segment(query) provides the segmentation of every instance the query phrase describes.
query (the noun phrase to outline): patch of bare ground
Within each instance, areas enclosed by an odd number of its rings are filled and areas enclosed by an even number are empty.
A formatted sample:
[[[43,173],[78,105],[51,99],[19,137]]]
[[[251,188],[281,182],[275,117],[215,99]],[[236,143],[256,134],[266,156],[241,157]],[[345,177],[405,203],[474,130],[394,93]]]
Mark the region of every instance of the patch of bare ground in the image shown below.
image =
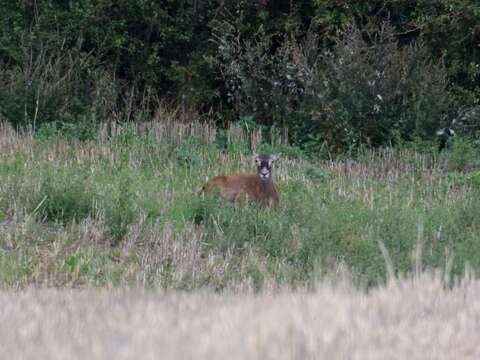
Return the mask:
[[[33,290],[0,293],[0,358],[7,359],[282,359],[480,359],[480,282],[467,280],[451,289],[446,289],[438,276],[424,275],[418,278],[393,282],[386,286],[366,292],[344,284],[321,283],[314,291],[268,291],[254,295],[246,292],[218,294],[204,292],[190,293],[135,290]]]

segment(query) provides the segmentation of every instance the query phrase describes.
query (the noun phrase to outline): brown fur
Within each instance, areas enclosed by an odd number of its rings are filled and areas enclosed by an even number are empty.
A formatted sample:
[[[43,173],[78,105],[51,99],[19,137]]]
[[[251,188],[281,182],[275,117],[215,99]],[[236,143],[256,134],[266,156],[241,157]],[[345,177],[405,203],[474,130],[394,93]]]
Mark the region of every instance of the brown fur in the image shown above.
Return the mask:
[[[269,180],[261,180],[258,173],[252,173],[248,174],[232,174],[217,176],[208,181],[202,189],[206,193],[212,192],[214,190],[218,190],[221,197],[226,200],[232,202],[253,201],[267,207],[274,207],[278,206],[279,200],[278,192],[270,174]]]

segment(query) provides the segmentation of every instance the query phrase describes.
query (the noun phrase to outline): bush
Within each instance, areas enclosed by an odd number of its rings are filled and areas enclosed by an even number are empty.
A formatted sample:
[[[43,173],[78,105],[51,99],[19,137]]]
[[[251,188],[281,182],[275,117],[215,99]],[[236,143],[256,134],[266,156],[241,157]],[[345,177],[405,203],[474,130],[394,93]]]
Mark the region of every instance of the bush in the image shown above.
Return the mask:
[[[464,170],[474,166],[480,167],[480,151],[469,138],[465,137],[456,136],[453,140],[450,148],[447,154],[447,157],[449,165],[452,170]]]
[[[154,111],[159,98],[179,103],[187,113],[192,107],[204,113],[213,110],[216,120],[224,124],[241,115],[254,115],[257,123],[287,125],[304,142],[314,151],[324,141],[335,142],[337,133],[358,141],[378,141],[367,128],[353,133],[342,123],[329,134],[330,125],[339,114],[348,125],[351,119],[344,119],[347,115],[356,117],[355,122],[367,120],[366,128],[384,119],[385,106],[372,115],[372,106],[387,105],[368,92],[376,90],[366,86],[367,97],[355,83],[353,94],[346,86],[347,95],[360,95],[359,103],[349,104],[343,100],[328,114],[330,107],[318,108],[322,104],[313,96],[311,107],[300,106],[308,90],[301,81],[304,74],[310,82],[315,72],[296,74],[300,68],[312,70],[317,59],[338,42],[338,33],[347,29],[350,22],[357,21],[365,36],[370,25],[390,20],[396,38],[403,45],[420,40],[426,45],[425,54],[434,59],[441,58],[445,63],[450,82],[449,88],[457,100],[456,108],[478,105],[480,69],[478,46],[480,42],[480,4],[472,0],[379,1],[261,0],[218,1],[208,0],[174,0],[151,2],[140,0],[65,1],[45,0],[39,2],[5,1],[0,9],[0,80],[4,86],[0,90],[0,116],[15,124],[30,125],[46,122],[73,123],[95,111],[95,121],[101,121],[113,111],[115,119],[143,119]],[[422,111],[432,104],[416,104],[426,91],[408,95],[407,106],[413,107],[419,123],[437,117]],[[391,54],[379,52],[367,36],[357,64],[373,65],[360,59],[372,52],[388,60]],[[347,80],[363,83],[373,80],[369,71]],[[321,44],[310,41],[307,30],[311,26]],[[208,66],[208,57],[214,63],[224,65],[213,69]],[[227,99],[241,114],[231,111]],[[318,111],[314,124],[312,111]],[[331,71],[322,64],[322,72]],[[423,78],[419,78],[416,86],[421,86]],[[216,43],[212,41],[212,33],[216,34]],[[348,29],[345,39],[352,35]],[[340,70],[348,69],[348,62]],[[348,140],[340,139],[340,146]]]
[[[471,173],[469,177],[472,187],[478,191],[480,191],[480,171],[474,171],[476,172]]]
[[[14,126],[31,126],[36,130],[46,123],[54,123],[60,125],[55,127],[68,128],[69,124],[86,123],[95,125],[97,118],[103,119],[112,113],[116,105],[118,89],[109,73],[99,67],[98,60],[79,48],[64,49],[60,43],[64,40],[58,35],[44,38],[35,33],[25,30],[21,36],[20,53],[17,66],[1,66],[0,71],[0,81],[3,85],[0,89],[0,114]]]
[[[411,140],[415,138],[432,139],[436,129],[448,120],[454,100],[448,89],[447,73],[442,63],[436,63],[431,60],[427,49],[421,42],[400,47],[392,26],[385,23],[380,27],[362,31],[354,24],[333,39],[334,44],[331,50],[322,50],[317,36],[312,30],[302,42],[292,37],[274,51],[272,38],[260,29],[254,41],[241,41],[233,29],[217,34],[219,60],[215,64],[221,71],[229,90],[230,101],[240,113],[253,114],[258,122],[289,128],[292,139],[311,151],[319,151],[325,142],[331,149],[343,151],[364,144],[379,146],[393,143],[398,139]]]

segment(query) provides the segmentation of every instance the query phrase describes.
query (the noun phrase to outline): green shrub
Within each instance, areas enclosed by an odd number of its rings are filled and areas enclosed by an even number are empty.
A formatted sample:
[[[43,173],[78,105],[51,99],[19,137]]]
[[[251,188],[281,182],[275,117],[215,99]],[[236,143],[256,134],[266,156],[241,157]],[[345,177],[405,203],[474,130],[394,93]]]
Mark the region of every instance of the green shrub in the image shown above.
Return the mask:
[[[454,99],[448,88],[447,73],[444,66],[431,60],[427,49],[422,42],[401,47],[391,26],[385,23],[373,30],[360,29],[353,25],[334,39],[333,49],[329,51],[321,48],[319,38],[311,31],[301,43],[292,38],[286,41],[272,54],[272,37],[260,29],[255,40],[242,42],[235,34],[235,29],[218,34],[219,59],[216,64],[221,71],[228,86],[232,102],[240,113],[252,114],[258,122],[290,128],[292,139],[311,151],[320,151],[326,142],[331,149],[344,150],[364,144],[377,146],[391,144],[399,137],[410,141],[416,137],[431,139],[448,114]]]
[[[54,121],[41,123],[35,133],[35,138],[41,141],[47,141],[53,138],[61,138],[64,140],[79,140],[81,141],[92,140],[96,138],[97,125],[94,118],[87,119],[84,115],[71,122],[64,122]]]
[[[3,117],[15,126],[30,126],[37,130],[43,123],[54,123],[51,128],[43,127],[43,136],[62,130],[76,137],[85,137],[85,131],[78,132],[82,124],[90,124],[107,117],[114,110],[118,90],[108,72],[99,68],[99,60],[94,58],[87,52],[77,48],[64,49],[61,45],[64,38],[53,34],[41,36],[25,29],[22,34],[19,46],[21,57],[18,61],[18,66],[12,67],[1,67],[0,72],[0,80],[4,85],[0,90],[0,110]],[[87,130],[86,125],[82,128]]]
[[[95,194],[88,186],[82,173],[75,173],[71,171],[62,171],[55,173],[47,169],[40,181],[40,188],[34,202],[31,205],[31,211],[35,211],[39,219],[64,224],[74,221],[79,221],[85,218],[95,216]]]
[[[448,162],[452,169],[457,170],[463,170],[469,166],[480,166],[480,150],[473,143],[469,138],[458,136],[456,136],[453,140],[450,148],[447,155]]]
[[[200,143],[196,137],[190,136],[183,139],[179,147],[175,151],[175,157],[179,165],[185,166],[186,168],[198,165],[200,160],[199,155],[200,147]]]
[[[468,175],[473,188],[477,190],[480,190],[480,171],[476,171]]]

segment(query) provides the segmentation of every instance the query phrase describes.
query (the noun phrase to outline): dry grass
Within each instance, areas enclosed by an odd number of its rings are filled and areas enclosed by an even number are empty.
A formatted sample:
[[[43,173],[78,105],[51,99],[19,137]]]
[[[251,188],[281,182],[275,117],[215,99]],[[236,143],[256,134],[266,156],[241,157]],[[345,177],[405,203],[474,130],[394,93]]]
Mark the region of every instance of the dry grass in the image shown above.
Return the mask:
[[[478,338],[480,331],[480,281],[466,281],[450,290],[445,289],[439,277],[425,275],[419,278],[400,281],[365,293],[343,283],[335,285],[323,282],[314,292],[296,291],[263,292],[257,295],[242,292],[219,295],[211,293],[175,293],[138,290],[91,291],[61,290],[29,290],[18,293],[12,292],[0,293],[0,358],[9,359],[268,359],[472,359],[480,357]]]
[[[404,148],[370,150],[346,160],[325,161],[308,158],[298,149],[287,145],[283,134],[274,134],[272,142],[265,141],[261,130],[245,131],[238,124],[222,130],[198,121],[182,122],[174,114],[158,112],[158,117],[147,123],[105,124],[100,127],[95,141],[82,141],[55,133],[48,135],[15,132],[10,126],[0,123],[0,289],[19,289],[31,286],[80,287],[143,286],[182,290],[189,289],[274,288],[287,285],[301,287],[310,283],[316,272],[330,274],[345,265],[360,284],[371,286],[383,283],[386,277],[384,262],[378,243],[383,243],[392,261],[395,274],[409,273],[412,269],[412,254],[416,238],[421,238],[422,254],[420,269],[445,269],[447,253],[453,256],[452,274],[461,275],[467,265],[480,272],[479,211],[480,187],[472,181],[474,175],[446,170],[447,156]],[[251,172],[254,168],[251,154],[255,152],[284,152],[274,171],[281,198],[281,207],[275,211],[262,211],[253,207],[231,207],[217,198],[201,198],[196,195],[205,178],[228,172]]]

